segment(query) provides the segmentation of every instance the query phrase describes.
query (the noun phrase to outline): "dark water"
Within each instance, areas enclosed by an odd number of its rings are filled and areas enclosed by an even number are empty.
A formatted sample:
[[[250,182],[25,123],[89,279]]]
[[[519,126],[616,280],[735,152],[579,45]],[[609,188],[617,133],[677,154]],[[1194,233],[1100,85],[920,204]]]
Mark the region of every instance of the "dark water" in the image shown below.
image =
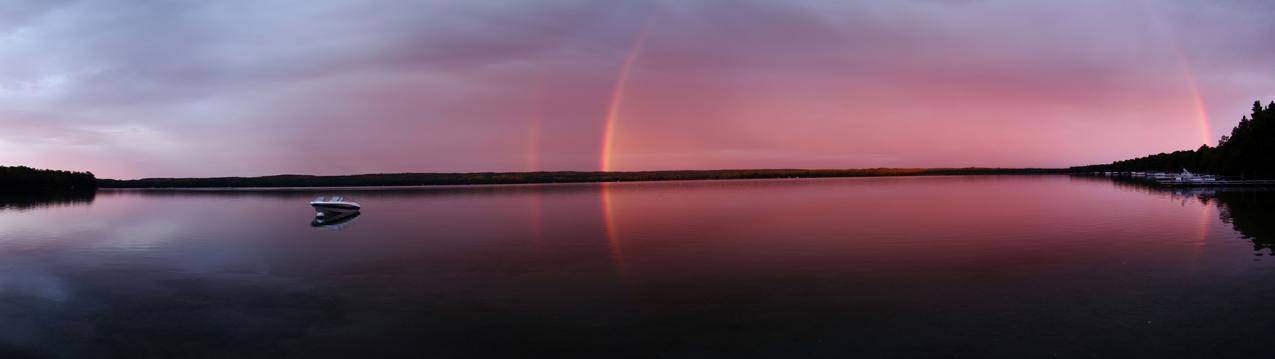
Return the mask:
[[[1270,357],[1275,328],[1274,192],[1252,190],[1167,192],[1100,179],[1060,176],[984,176],[455,187],[408,190],[178,191],[103,191],[92,197],[38,202],[28,198],[0,205],[0,357],[435,357],[514,356],[667,357],[742,356],[785,357],[1060,357],[1171,356]],[[321,194],[344,194],[364,204],[363,215],[333,227],[313,227],[308,200]]]

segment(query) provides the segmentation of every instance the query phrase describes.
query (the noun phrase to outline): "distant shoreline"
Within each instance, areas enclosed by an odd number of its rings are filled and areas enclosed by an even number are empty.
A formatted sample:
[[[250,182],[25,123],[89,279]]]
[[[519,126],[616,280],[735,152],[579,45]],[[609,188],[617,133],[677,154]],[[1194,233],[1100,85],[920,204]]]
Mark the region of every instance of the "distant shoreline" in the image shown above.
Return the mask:
[[[287,175],[252,177],[170,178],[152,178],[128,180],[102,179],[97,182],[100,188],[136,189],[141,188],[263,188],[367,187],[476,185],[622,182],[799,178],[872,177],[960,175],[1049,174],[1063,174],[1075,172],[1068,169],[1034,168],[869,168],[865,169],[775,169],[648,171],[630,172],[583,172],[571,171],[535,172],[423,173],[364,174],[331,176]]]

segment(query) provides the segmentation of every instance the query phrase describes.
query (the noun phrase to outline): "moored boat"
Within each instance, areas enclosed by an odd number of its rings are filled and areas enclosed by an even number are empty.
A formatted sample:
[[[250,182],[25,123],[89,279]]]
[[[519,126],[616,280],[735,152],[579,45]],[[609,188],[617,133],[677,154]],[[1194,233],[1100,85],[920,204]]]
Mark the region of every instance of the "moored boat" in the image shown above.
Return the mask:
[[[1172,179],[1173,182],[1179,184],[1211,184],[1216,182],[1217,180],[1215,176],[1209,175],[1195,174],[1183,169],[1183,171]]]
[[[321,196],[310,202],[310,205],[318,212],[317,215],[323,215],[326,213],[331,213],[335,214],[357,212],[361,210],[361,206],[357,202],[348,201],[344,198],[340,196],[334,196],[325,200],[325,198]]]

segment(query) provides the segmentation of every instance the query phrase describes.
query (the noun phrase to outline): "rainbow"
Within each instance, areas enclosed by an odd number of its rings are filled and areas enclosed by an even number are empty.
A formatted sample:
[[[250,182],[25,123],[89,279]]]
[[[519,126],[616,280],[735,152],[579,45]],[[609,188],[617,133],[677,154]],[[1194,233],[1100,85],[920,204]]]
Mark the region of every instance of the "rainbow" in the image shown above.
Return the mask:
[[[612,171],[614,167],[613,153],[615,144],[617,126],[621,112],[621,106],[627,84],[644,45],[649,27],[649,22],[646,22],[634,36],[627,55],[621,65],[612,89],[604,121],[604,128],[599,162],[601,171]],[[622,276],[626,272],[626,268],[616,221],[615,206],[611,191],[611,183],[603,182],[600,193],[605,235],[612,259],[618,271]]]
[[[1207,146],[1211,141],[1212,135],[1210,122],[1206,105],[1188,59],[1184,54],[1178,38],[1172,28],[1167,24],[1162,16],[1154,16],[1158,13],[1148,6],[1147,1],[1139,1],[1134,3],[1141,6],[1144,12],[1153,14],[1151,21],[1152,28],[1157,30],[1167,38],[1171,45],[1188,87],[1195,109],[1195,113],[1200,129],[1200,141]]]
[[[1182,69],[1184,77],[1187,83],[1189,91],[1195,106],[1196,116],[1200,126],[1200,133],[1202,144],[1210,144],[1212,136],[1210,126],[1210,122],[1206,105],[1189,62],[1179,46],[1175,43],[1174,50],[1176,54],[1178,62]]]
[[[626,86],[635,64],[645,42],[649,26],[645,23],[634,37],[632,44],[620,68],[612,89],[605,120],[600,158],[600,167],[602,171],[611,171],[613,167],[612,153],[614,148],[616,128],[620,115],[621,106]]]

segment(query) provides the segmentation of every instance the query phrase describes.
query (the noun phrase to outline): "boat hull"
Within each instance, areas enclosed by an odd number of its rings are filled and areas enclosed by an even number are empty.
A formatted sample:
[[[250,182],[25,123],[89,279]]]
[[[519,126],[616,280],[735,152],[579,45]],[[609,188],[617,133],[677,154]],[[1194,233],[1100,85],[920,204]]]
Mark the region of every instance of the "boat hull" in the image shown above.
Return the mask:
[[[312,207],[319,213],[329,213],[338,214],[358,212],[361,207],[345,204],[312,204]]]

